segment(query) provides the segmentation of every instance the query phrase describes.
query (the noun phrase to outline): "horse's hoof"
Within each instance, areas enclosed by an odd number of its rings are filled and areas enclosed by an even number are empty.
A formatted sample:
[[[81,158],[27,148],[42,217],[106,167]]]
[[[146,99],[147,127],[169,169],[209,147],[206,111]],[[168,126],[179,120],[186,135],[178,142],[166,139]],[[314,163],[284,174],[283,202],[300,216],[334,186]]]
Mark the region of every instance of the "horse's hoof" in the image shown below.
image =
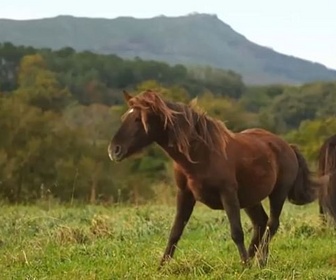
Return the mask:
[[[169,262],[170,258],[168,257],[163,257],[160,262],[158,269],[159,270],[161,270],[164,265],[168,262]]]
[[[262,268],[266,267],[268,261],[266,257],[264,258],[262,258],[258,259],[258,265],[261,269]]]
[[[248,269],[251,268],[252,264],[250,260],[247,260],[247,261],[243,263],[243,267]]]
[[[244,270],[245,269],[249,269],[251,267],[251,263],[250,259],[246,259],[248,260],[241,260],[242,269]]]

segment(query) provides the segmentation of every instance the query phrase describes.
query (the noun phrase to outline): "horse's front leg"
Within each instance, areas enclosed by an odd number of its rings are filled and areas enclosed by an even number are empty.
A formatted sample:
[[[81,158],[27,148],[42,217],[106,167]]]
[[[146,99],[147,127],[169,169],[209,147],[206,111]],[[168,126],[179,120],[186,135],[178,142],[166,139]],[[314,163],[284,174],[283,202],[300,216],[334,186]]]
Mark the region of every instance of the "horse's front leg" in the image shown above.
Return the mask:
[[[246,248],[244,244],[244,233],[242,228],[240,210],[240,206],[236,189],[237,188],[233,187],[229,190],[227,186],[224,192],[223,190],[220,196],[221,196],[221,200],[224,209],[227,215],[230,225],[231,237],[238,249],[240,255],[241,261],[245,266],[248,260],[248,256]]]
[[[177,196],[177,209],[174,222],[169,236],[168,243],[161,261],[160,265],[161,267],[164,263],[166,261],[173,257],[174,252],[178,242],[189,219],[192,213],[195,204],[195,200],[192,194],[189,190],[185,189],[183,190],[179,189]]]

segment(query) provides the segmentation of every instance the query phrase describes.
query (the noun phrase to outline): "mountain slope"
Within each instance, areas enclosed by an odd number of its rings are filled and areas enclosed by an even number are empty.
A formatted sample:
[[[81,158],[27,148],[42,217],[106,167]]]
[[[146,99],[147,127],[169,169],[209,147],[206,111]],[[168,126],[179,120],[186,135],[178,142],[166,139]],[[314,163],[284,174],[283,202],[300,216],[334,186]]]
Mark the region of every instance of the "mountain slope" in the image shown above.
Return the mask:
[[[194,14],[189,16],[173,17],[166,17],[162,16],[149,19],[138,19],[127,17],[122,17],[114,19],[80,18],[69,16],[60,16],[53,18],[21,21],[11,20],[0,20],[0,42],[10,41],[14,44],[29,45],[36,47],[46,47],[57,49],[68,46],[78,50],[89,50],[100,53],[113,53],[123,57],[132,58],[136,56],[146,59],[151,59],[174,63],[180,63],[194,65],[208,65],[214,67],[232,70],[241,74],[245,82],[257,84],[278,83],[300,83],[318,80],[336,80],[336,71],[327,68],[323,65],[281,54],[251,42],[213,15],[201,14]]]

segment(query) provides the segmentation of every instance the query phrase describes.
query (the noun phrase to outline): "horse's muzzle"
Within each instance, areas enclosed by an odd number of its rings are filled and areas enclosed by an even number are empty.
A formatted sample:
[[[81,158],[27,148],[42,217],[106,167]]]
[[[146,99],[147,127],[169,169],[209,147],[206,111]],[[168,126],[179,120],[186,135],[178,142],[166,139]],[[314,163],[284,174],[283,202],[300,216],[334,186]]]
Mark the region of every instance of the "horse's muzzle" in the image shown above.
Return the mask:
[[[122,147],[123,146],[118,145],[114,145],[110,144],[108,147],[108,153],[109,157],[111,160],[112,161],[118,162],[122,160],[124,155],[124,153]]]

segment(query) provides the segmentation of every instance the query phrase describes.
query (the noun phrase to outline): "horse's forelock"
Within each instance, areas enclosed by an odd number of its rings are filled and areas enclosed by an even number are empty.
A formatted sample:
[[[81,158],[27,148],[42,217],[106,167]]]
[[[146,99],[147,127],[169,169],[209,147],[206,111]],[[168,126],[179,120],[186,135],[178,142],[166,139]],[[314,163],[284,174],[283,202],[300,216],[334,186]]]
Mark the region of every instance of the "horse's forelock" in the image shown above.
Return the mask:
[[[136,96],[132,97],[128,102],[130,107],[140,109],[141,121],[146,132],[148,133],[148,114],[153,113],[162,119],[163,119],[165,129],[169,124],[172,125],[173,123],[173,112],[169,108],[166,103],[156,92],[150,91],[145,91]]]

